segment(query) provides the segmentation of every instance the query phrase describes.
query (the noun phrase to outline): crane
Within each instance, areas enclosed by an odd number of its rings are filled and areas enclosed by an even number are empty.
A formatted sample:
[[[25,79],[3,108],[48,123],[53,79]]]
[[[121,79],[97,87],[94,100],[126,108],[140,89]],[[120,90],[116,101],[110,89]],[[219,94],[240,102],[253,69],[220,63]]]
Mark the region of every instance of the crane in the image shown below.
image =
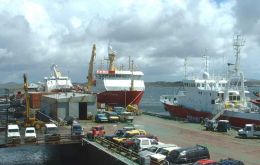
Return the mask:
[[[30,98],[28,92],[28,83],[26,74],[23,75],[24,82],[24,86],[26,105],[26,118],[24,122],[24,126],[27,127],[35,127],[36,129],[40,129],[44,124],[43,122],[36,119],[35,114],[36,113],[32,113],[30,107]]]
[[[93,73],[93,69],[94,61],[96,54],[96,46],[97,45],[93,44],[91,58],[89,64],[88,74],[87,79],[88,81],[86,87],[87,91],[91,91],[92,88],[94,83]]]

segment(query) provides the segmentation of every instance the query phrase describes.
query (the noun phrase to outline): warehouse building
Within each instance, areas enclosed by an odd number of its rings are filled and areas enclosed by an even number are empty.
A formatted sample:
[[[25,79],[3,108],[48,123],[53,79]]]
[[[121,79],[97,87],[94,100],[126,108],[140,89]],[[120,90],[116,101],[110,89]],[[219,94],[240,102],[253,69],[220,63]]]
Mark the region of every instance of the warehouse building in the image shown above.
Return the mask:
[[[70,93],[55,93],[57,94],[44,95],[42,96],[41,101],[41,106],[40,111],[55,120],[67,120],[71,118],[72,117],[76,119],[84,120],[87,119],[88,115],[92,113],[92,115],[96,113],[96,95],[94,94],[71,93]]]

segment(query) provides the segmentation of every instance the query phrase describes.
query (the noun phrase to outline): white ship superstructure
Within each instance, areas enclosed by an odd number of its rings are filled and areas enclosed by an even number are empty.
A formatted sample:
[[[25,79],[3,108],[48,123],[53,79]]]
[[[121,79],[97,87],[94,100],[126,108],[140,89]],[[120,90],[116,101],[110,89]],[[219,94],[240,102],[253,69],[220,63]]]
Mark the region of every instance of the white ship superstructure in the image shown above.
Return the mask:
[[[52,73],[50,77],[44,77],[44,84],[45,92],[48,92],[60,90],[67,90],[73,87],[71,80],[68,76],[62,76],[62,75],[61,71],[58,70],[57,65],[53,64],[51,68],[52,69]]]

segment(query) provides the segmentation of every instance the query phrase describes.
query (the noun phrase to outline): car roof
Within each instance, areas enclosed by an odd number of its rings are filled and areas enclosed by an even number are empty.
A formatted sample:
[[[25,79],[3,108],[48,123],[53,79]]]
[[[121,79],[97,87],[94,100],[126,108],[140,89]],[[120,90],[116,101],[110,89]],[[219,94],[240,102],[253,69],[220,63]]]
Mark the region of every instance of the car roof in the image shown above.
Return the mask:
[[[179,152],[185,151],[189,151],[194,150],[198,148],[202,148],[206,149],[206,147],[199,145],[194,146],[190,147],[180,148],[175,151],[181,151]]]
[[[51,123],[49,124],[45,124],[46,127],[57,127],[55,124]]]
[[[181,148],[177,146],[172,146],[170,147],[164,147],[163,150],[171,151],[174,150]]]
[[[26,127],[26,130],[35,130],[35,128],[33,127]]]
[[[14,124],[12,125],[8,125],[8,129],[19,129],[18,125]]]
[[[196,162],[199,163],[203,163],[201,164],[206,163],[215,163],[217,161],[213,160],[207,159],[203,159]]]

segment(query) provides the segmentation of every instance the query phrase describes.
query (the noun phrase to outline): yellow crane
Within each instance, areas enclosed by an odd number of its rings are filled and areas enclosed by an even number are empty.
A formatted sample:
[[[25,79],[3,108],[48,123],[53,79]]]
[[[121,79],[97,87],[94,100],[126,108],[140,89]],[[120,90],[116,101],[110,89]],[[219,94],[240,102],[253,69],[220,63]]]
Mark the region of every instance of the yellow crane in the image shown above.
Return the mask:
[[[89,64],[88,74],[87,78],[88,82],[87,81],[86,89],[87,91],[91,91],[92,88],[94,83],[93,70],[94,62],[96,54],[96,46],[97,45],[93,44],[91,58]]]
[[[24,83],[24,88],[26,100],[26,118],[24,122],[24,126],[27,127],[35,127],[36,129],[40,129],[44,124],[44,122],[37,120],[35,116],[35,112],[32,113],[30,107],[30,98],[28,92],[28,83],[26,74],[23,75]]]

